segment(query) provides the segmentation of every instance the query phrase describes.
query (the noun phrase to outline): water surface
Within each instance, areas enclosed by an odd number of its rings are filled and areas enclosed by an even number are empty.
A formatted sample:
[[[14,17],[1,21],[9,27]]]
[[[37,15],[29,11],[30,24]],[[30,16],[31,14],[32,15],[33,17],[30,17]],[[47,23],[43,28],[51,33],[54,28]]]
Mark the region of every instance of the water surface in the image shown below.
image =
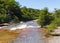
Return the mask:
[[[25,26],[26,27],[30,27],[25,29],[27,30],[25,31],[24,31],[20,34],[18,35],[16,39],[15,39],[10,43],[46,43],[42,40],[41,40],[43,36],[43,35],[39,33],[39,28],[38,30],[39,26],[36,22],[30,21],[31,22],[26,22],[22,24],[15,26],[12,28],[24,27]]]
[[[39,30],[35,28],[31,28],[27,29],[27,31],[23,32],[22,33],[18,35],[19,36],[10,43],[45,43],[44,40],[42,40],[43,35],[38,32]]]

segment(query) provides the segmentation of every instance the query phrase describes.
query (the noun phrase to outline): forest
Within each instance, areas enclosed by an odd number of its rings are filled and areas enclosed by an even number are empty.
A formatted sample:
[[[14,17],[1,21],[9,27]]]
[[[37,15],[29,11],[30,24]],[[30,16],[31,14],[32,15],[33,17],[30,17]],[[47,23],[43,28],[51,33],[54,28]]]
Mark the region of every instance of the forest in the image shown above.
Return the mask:
[[[57,27],[55,26],[60,26],[60,9],[55,8],[53,12],[49,12],[49,11],[48,7],[46,7],[42,9],[41,9],[27,8],[26,6],[22,7],[21,6],[19,3],[14,0],[0,0],[0,24],[5,23],[15,22],[26,21],[34,20],[38,19],[37,23],[40,25],[42,26],[40,27],[45,27],[45,26],[49,29],[47,30],[52,30],[50,29]]]

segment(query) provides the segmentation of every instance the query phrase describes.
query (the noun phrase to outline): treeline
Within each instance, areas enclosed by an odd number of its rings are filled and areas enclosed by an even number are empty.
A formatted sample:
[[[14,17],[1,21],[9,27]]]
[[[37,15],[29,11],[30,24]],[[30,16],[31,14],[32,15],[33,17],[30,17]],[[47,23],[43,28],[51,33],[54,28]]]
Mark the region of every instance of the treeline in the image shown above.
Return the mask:
[[[40,10],[31,8],[23,7],[21,9],[22,14],[23,12],[22,17],[25,19],[22,21],[34,20],[34,19],[38,19],[40,12]]]
[[[0,24],[3,23],[16,22],[22,21],[26,21],[38,19],[38,24],[42,25],[40,26],[43,27],[47,26],[47,28],[51,28],[48,30],[52,30],[50,29],[56,26],[60,26],[60,9],[54,9],[54,12],[49,12],[48,8],[46,7],[43,9],[36,9],[24,7],[21,7],[21,5],[19,5],[19,3],[14,0],[0,0]]]
[[[22,7],[18,4],[19,3],[14,0],[0,0],[0,23],[15,22],[20,21],[26,21],[30,20],[37,19],[37,18],[39,14],[40,13],[38,9],[34,9],[30,8]]]

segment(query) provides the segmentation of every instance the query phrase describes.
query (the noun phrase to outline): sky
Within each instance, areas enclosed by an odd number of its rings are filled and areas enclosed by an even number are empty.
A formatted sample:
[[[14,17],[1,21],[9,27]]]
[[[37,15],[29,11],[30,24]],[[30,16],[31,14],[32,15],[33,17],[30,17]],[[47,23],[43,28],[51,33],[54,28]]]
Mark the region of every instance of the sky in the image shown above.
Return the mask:
[[[49,9],[49,11],[54,11],[54,8],[56,8],[60,9],[60,0],[17,0],[15,1],[19,2],[20,5],[25,6],[28,8],[41,9],[45,8],[43,7],[48,7]]]

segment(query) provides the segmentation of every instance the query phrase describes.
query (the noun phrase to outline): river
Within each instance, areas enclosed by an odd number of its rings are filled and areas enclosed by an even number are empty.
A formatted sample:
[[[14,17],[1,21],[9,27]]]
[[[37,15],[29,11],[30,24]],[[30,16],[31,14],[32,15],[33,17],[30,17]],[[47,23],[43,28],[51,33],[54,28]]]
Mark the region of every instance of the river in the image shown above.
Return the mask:
[[[11,42],[12,43],[45,43],[44,39],[43,41],[42,39],[43,35],[38,32],[39,30],[36,28],[28,28],[27,31],[23,32],[17,36],[18,37]]]
[[[45,43],[44,39],[43,41],[42,39],[43,35],[39,33],[39,27],[38,29],[39,25],[34,22],[28,22],[24,23],[25,27],[27,23],[27,27],[30,27],[25,29],[27,30],[23,32],[18,35],[16,39],[12,40],[11,43]],[[11,30],[13,30],[12,28]],[[15,28],[15,27],[14,26],[14,28]]]

